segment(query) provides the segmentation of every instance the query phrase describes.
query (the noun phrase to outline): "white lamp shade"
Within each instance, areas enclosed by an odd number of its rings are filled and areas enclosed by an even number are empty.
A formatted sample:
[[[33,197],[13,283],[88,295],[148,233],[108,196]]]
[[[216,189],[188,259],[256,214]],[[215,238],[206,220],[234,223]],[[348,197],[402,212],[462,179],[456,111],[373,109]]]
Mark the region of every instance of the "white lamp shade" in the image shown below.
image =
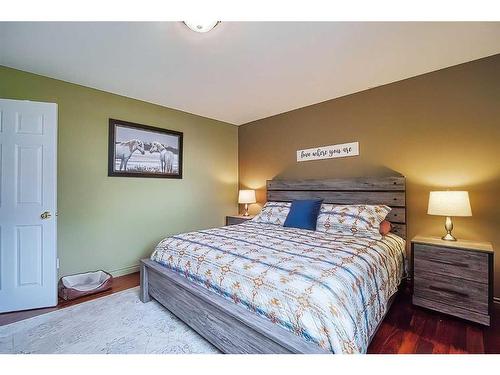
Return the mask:
[[[239,194],[238,203],[243,204],[245,204],[256,203],[256,199],[255,190],[239,190]]]
[[[455,217],[458,216],[472,216],[472,215],[468,192],[466,191],[431,191],[429,197],[428,210],[427,214],[434,215]]]

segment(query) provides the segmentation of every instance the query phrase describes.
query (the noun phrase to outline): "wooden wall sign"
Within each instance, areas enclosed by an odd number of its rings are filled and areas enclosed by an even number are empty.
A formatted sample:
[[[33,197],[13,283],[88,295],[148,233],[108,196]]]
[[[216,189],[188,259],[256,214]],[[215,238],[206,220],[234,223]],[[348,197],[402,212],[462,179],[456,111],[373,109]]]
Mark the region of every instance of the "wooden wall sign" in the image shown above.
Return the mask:
[[[359,142],[350,142],[352,143],[347,143],[313,148],[300,150],[297,151],[297,162],[326,159],[346,157],[355,156],[359,155]]]

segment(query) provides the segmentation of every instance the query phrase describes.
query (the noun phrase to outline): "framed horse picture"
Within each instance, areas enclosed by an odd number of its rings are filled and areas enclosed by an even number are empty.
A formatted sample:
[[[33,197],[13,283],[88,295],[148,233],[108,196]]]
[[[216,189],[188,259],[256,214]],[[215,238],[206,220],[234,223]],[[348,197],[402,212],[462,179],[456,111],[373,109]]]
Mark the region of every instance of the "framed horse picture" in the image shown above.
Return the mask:
[[[182,178],[183,133],[166,129],[133,123],[115,119],[109,119],[108,176],[119,177]]]

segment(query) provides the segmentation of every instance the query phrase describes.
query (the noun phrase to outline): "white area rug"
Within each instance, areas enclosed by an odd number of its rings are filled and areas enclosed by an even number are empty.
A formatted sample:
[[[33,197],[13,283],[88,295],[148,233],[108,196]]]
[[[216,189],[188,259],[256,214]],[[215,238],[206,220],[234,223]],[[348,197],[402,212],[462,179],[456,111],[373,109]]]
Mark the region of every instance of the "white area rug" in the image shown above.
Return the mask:
[[[0,353],[60,353],[83,354],[111,353],[115,354],[202,353],[218,353],[218,350],[154,300],[145,304],[139,301],[138,288],[133,288],[125,291],[73,306],[0,327]]]

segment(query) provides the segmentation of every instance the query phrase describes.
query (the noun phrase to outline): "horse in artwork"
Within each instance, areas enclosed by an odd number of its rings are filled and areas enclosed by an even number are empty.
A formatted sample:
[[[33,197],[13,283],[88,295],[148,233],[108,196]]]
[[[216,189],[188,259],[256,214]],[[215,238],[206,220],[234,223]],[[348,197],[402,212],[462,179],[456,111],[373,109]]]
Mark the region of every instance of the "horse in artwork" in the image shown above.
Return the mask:
[[[143,156],[145,152],[144,150],[144,146],[143,142],[137,139],[133,139],[128,141],[119,143],[116,145],[115,158],[121,160],[119,170],[122,171],[127,171],[127,164],[130,158],[135,151],[139,151]]]
[[[173,168],[174,156],[173,152],[169,151],[164,145],[159,142],[153,141],[149,152],[152,153],[156,152],[160,153],[160,167],[162,173],[173,173]]]

